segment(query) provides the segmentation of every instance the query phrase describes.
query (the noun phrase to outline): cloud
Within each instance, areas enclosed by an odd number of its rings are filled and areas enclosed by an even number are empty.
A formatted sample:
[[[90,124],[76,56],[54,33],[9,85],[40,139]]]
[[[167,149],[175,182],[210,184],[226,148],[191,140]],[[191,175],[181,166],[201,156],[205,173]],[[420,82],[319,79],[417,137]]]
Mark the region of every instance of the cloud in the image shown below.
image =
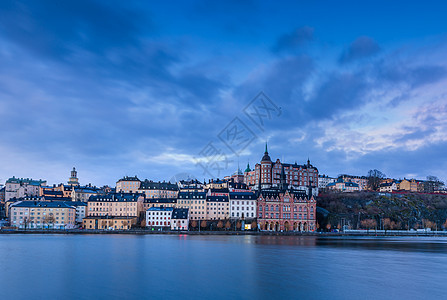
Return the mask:
[[[358,60],[364,58],[370,57],[376,54],[380,51],[380,48],[376,41],[369,37],[365,36],[361,36],[351,43],[349,47],[343,52],[338,61],[343,64]]]
[[[307,26],[295,29],[293,32],[280,36],[273,47],[272,46],[272,51],[275,53],[288,52],[293,51],[304,45],[309,42],[313,41],[314,37],[314,28]]]

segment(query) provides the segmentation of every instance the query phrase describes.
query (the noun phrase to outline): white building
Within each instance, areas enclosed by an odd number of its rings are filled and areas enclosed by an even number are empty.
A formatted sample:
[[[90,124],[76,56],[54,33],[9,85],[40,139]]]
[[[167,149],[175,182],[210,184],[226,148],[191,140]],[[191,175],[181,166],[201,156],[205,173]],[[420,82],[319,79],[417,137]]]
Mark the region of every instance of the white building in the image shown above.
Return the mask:
[[[63,202],[66,204],[75,208],[76,210],[76,219],[75,217],[76,224],[82,224],[83,220],[86,216],[87,208],[87,203],[80,201],[73,201],[69,202]]]
[[[189,209],[187,208],[176,208],[172,211],[171,226],[171,230],[188,230],[189,226]]]
[[[146,212],[146,227],[153,227],[158,228],[167,227],[171,228],[171,223],[172,213],[174,209],[173,207],[150,207]]]
[[[337,178],[333,178],[326,175],[319,175],[318,178],[318,187],[321,189],[326,188],[328,184],[333,183],[335,183],[337,180]]]
[[[239,219],[256,218],[256,204],[257,202],[255,193],[250,192],[229,192],[230,208],[230,218],[235,219]]]
[[[380,185],[379,190],[381,192],[388,192],[390,193],[397,190],[397,185],[395,181],[391,182],[393,183],[384,183]]]

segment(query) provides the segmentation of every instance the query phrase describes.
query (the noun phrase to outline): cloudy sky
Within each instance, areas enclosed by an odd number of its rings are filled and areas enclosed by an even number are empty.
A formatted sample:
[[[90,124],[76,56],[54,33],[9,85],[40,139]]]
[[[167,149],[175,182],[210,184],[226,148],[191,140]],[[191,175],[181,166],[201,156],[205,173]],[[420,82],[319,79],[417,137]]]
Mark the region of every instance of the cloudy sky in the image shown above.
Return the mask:
[[[374,167],[395,178],[436,176],[447,180],[447,32],[446,5],[444,1],[336,1],[267,2],[253,1],[222,1],[211,5],[209,1],[159,1],[155,4],[145,6],[146,1],[13,1],[0,1],[0,183],[13,176],[47,179],[50,184],[66,181],[73,166],[78,169],[81,183],[113,184],[123,175],[132,175],[157,180],[165,180],[190,174],[200,179],[230,174],[250,161],[251,165],[261,160],[267,140],[272,159],[303,163],[309,158],[322,174],[337,175],[341,173],[364,175]]]

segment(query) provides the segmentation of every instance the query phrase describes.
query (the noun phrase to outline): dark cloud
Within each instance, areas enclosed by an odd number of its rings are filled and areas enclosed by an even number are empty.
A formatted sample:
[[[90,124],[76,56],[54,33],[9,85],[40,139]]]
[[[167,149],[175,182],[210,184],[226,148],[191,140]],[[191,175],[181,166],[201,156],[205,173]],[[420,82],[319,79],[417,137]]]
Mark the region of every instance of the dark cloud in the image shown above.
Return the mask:
[[[350,45],[342,54],[339,59],[339,62],[343,64],[351,62],[360,59],[373,56],[379,52],[380,48],[376,41],[366,36],[362,36],[353,41]]]
[[[273,53],[277,53],[293,51],[311,41],[314,39],[314,28],[306,26],[299,28],[288,34],[285,34],[279,37],[272,49]]]

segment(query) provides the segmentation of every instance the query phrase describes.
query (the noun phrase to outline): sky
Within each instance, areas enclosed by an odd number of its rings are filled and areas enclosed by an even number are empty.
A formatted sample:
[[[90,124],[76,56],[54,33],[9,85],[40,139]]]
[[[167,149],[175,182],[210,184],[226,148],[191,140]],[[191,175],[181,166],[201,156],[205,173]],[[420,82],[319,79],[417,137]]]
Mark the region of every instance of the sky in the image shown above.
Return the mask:
[[[390,177],[423,179],[430,174],[447,181],[447,22],[445,1],[280,1],[159,1],[151,3],[144,1],[4,1],[0,1],[0,183],[13,176],[47,180],[49,184],[67,182],[71,168],[76,167],[81,184],[114,185],[120,177],[137,175],[140,179],[165,180],[181,179],[190,176],[201,180],[226,176],[260,161],[267,141],[270,156],[285,162],[303,164],[309,159],[322,175],[336,176],[340,174],[366,175],[369,169],[378,169]]]

